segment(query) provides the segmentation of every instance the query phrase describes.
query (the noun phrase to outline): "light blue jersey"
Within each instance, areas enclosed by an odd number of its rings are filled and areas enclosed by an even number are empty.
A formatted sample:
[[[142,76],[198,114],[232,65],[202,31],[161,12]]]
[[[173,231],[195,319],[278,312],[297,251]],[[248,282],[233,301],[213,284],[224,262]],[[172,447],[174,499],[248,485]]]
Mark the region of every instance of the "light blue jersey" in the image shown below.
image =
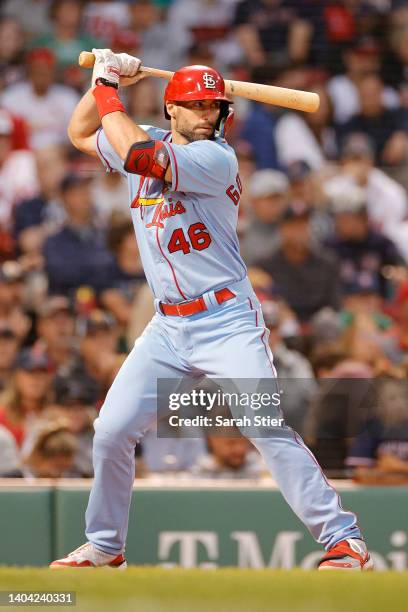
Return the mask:
[[[246,267],[240,255],[236,230],[240,196],[242,188],[238,172],[238,164],[235,153],[224,139],[198,141],[185,145],[175,145],[171,143],[171,132],[149,126],[142,126],[152,139],[165,141],[169,153],[173,179],[171,187],[159,179],[146,178],[125,172],[122,161],[111,145],[102,129],[97,132],[97,151],[107,170],[119,172],[128,179],[131,213],[143,265],[147,280],[155,297],[166,302],[179,302],[194,298],[209,290],[225,287],[246,277]]]

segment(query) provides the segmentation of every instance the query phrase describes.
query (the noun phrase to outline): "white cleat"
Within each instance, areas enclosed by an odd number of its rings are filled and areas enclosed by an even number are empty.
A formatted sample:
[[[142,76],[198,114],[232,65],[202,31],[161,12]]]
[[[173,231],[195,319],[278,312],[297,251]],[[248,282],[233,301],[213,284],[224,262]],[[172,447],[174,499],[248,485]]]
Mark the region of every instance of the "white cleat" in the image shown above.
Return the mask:
[[[52,569],[79,568],[90,568],[105,567],[123,570],[126,569],[127,565],[124,555],[122,553],[118,555],[110,554],[106,553],[95,548],[92,543],[88,542],[73,551],[66,557],[52,562],[49,567]]]

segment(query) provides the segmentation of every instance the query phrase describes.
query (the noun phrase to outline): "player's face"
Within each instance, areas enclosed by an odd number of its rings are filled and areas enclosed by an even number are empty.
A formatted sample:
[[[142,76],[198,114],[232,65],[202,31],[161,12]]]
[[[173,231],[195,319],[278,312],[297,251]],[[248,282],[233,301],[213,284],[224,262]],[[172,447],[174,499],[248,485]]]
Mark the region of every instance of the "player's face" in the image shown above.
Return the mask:
[[[171,105],[171,115],[174,119],[174,129],[189,142],[200,140],[204,140],[213,138],[220,111],[220,102],[215,100],[196,100],[198,101],[180,102]]]

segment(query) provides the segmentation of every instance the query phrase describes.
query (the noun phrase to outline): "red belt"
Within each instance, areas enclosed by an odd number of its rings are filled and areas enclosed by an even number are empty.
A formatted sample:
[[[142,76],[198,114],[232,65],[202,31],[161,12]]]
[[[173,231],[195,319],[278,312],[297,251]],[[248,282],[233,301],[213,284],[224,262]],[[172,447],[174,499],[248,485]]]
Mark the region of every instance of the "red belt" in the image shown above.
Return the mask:
[[[181,317],[193,315],[207,310],[207,307],[203,297],[201,297],[188,301],[176,304],[171,304],[160,302],[160,308],[163,314],[167,316],[181,316]],[[223,288],[223,289],[215,291],[214,294],[219,305],[237,296],[232,291],[227,288]]]

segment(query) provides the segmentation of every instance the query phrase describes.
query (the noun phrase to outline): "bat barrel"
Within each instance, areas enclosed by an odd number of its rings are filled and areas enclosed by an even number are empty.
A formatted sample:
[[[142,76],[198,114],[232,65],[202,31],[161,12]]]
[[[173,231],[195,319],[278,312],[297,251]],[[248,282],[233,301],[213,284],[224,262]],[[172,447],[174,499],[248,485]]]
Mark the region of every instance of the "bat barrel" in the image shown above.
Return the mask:
[[[226,93],[233,96],[235,95],[263,103],[275,105],[295,110],[306,112],[316,112],[320,104],[320,99],[317,93],[290,89],[267,85],[238,81],[231,81],[225,80],[226,89]]]

